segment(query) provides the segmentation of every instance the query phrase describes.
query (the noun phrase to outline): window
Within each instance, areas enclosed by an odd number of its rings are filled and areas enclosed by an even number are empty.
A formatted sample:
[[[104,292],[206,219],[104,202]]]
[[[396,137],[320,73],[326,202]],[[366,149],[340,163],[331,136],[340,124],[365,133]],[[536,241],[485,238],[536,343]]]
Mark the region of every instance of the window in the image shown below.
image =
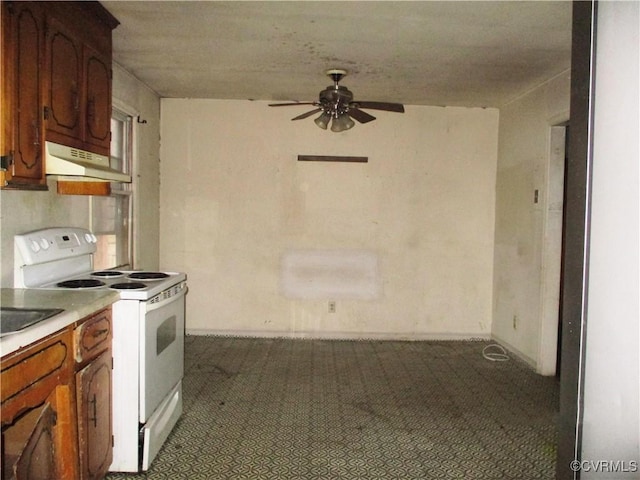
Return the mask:
[[[91,196],[91,229],[98,239],[96,253],[94,257],[94,269],[101,269],[132,266],[131,244],[132,192],[130,184],[113,182],[111,186],[111,196]],[[111,122],[111,150],[110,167],[130,174],[131,169],[133,146],[133,126],[132,117],[114,109]]]

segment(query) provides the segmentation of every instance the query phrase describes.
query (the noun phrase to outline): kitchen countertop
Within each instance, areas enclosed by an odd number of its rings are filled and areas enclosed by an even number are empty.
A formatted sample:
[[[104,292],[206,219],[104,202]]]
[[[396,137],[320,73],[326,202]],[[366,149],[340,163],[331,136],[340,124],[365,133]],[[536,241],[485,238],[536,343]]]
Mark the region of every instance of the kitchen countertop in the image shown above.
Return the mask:
[[[51,290],[2,288],[1,292],[0,303],[3,307],[26,308],[51,308],[64,309],[64,312],[17,332],[8,334],[0,338],[0,356],[4,356],[60,330],[71,324],[104,308],[119,300],[119,292],[111,290]]]

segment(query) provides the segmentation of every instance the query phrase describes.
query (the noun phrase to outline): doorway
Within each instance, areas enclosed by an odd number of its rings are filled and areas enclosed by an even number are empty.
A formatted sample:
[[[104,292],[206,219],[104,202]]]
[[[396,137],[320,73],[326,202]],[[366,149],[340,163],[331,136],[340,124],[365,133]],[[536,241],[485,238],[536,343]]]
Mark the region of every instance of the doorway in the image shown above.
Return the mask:
[[[550,127],[549,140],[550,150],[547,170],[546,207],[543,213],[543,240],[541,264],[542,271],[541,276],[542,283],[540,302],[540,333],[539,337],[537,373],[544,375],[557,375],[558,365],[560,329],[561,266],[562,261],[565,178],[567,127],[563,124]]]

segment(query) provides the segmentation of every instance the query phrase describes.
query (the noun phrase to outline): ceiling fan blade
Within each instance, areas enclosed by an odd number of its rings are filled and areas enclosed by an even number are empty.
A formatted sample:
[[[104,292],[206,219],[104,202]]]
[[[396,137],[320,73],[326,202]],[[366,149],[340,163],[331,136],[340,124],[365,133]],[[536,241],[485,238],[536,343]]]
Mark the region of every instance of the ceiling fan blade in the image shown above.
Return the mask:
[[[357,108],[350,108],[347,113],[351,117],[358,121],[360,123],[367,123],[376,119],[377,118]]]
[[[318,105],[318,102],[290,102],[288,103],[287,103],[268,104],[268,106],[274,107],[287,106],[308,105]]]
[[[298,120],[306,118],[313,115],[323,110],[321,108],[317,108],[317,109],[312,110],[302,114],[291,119],[294,120]]]
[[[381,110],[402,113],[404,113],[404,105],[397,103],[393,103],[369,101],[358,101],[353,103],[356,108],[363,108]]]

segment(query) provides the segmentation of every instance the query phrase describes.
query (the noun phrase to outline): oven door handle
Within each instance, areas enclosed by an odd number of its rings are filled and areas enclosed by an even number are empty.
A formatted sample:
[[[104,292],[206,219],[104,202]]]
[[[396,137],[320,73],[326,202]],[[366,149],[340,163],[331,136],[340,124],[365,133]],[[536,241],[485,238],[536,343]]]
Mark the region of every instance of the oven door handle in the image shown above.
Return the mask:
[[[157,296],[158,300],[156,301],[152,298],[150,301],[144,302],[146,307],[146,312],[149,312],[165,306],[181,299],[185,296],[189,288],[185,285],[179,292],[166,298],[162,298],[162,293]]]

